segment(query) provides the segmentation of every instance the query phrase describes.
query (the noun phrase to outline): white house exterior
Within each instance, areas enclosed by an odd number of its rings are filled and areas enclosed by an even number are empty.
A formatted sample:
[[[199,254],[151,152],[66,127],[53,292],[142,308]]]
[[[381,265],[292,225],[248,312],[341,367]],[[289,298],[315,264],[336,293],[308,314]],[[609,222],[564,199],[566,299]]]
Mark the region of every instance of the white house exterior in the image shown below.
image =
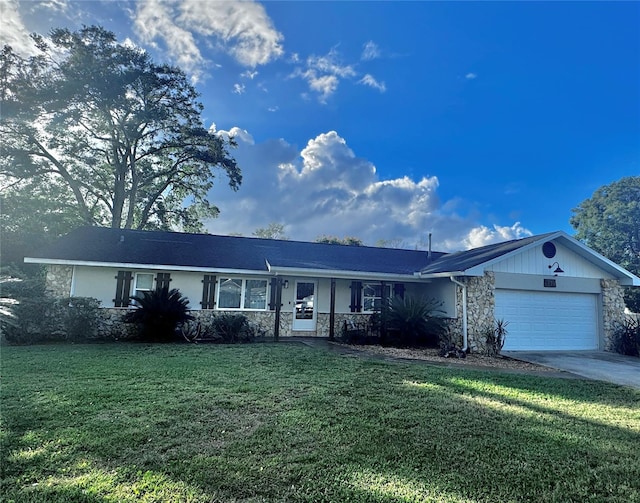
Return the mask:
[[[223,236],[94,228],[78,229],[41,253],[25,258],[26,262],[47,265],[48,290],[59,297],[95,297],[116,318],[130,307],[129,297],[137,292],[167,286],[181,290],[197,317],[219,312],[242,312],[268,332],[280,338],[295,335],[336,337],[346,320],[358,320],[371,315],[384,299],[393,296],[421,296],[438,299],[462,345],[474,351],[483,346],[483,331],[497,319],[509,321],[505,350],[605,349],[616,323],[625,317],[621,286],[640,286],[640,279],[561,231],[450,254],[445,253],[322,244]]]

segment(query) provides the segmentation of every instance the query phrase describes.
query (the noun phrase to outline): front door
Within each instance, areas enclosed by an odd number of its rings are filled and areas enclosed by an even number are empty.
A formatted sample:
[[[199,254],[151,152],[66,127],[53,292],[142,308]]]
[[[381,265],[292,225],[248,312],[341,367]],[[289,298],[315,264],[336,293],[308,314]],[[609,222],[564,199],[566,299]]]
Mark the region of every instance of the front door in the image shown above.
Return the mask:
[[[316,294],[316,283],[307,281],[296,281],[295,286],[295,299],[293,325],[292,329],[295,331],[315,331],[316,327],[316,304],[315,300]]]

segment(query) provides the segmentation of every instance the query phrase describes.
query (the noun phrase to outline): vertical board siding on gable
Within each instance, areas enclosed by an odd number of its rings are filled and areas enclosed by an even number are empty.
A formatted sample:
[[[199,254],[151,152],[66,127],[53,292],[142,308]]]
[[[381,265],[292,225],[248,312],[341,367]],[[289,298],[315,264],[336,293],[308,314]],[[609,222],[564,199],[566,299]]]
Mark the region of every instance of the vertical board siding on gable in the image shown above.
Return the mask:
[[[612,276],[572,251],[556,243],[557,255],[552,258],[546,258],[542,251],[542,245],[523,251],[494,264],[487,268],[487,271],[524,274],[545,275],[553,276],[553,272],[548,266],[557,261],[565,272],[561,276],[566,276],[592,278],[602,278],[611,279]]]

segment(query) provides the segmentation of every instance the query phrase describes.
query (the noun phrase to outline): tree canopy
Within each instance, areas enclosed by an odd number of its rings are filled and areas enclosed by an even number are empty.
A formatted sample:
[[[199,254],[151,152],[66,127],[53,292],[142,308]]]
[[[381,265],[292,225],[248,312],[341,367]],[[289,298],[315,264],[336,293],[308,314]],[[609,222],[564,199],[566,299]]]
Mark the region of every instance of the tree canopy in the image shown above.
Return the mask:
[[[225,174],[232,189],[238,190],[242,179],[240,169],[227,150],[234,143],[208,131],[201,120],[202,107],[196,91],[181,70],[165,64],[157,64],[141,49],[117,42],[114,34],[100,27],[90,26],[74,32],[55,28],[47,39],[34,35],[40,54],[27,58],[20,57],[7,45],[0,54],[0,96],[2,111],[0,119],[0,178],[3,206],[16,209],[15,213],[50,222],[55,233],[61,223],[111,226],[117,228],[202,230],[202,219],[216,217],[219,209],[209,201],[208,196],[218,170]],[[29,202],[37,208],[36,214],[30,213]],[[39,195],[34,201],[28,198],[29,193]]]
[[[337,244],[353,246],[364,246],[363,242],[360,238],[349,236],[345,236],[344,238],[340,238],[335,236],[323,235],[319,235],[314,241],[317,243],[333,244]]]
[[[257,228],[253,233],[253,235],[259,238],[267,239],[288,240],[289,238],[285,233],[285,228],[284,224],[273,222],[268,224],[268,226],[264,228]]]
[[[570,222],[577,232],[575,237],[601,254],[635,274],[640,274],[640,176],[631,176],[597,189],[591,198],[584,201],[574,209]],[[640,312],[640,292],[628,288],[625,299],[628,307],[636,312]]]

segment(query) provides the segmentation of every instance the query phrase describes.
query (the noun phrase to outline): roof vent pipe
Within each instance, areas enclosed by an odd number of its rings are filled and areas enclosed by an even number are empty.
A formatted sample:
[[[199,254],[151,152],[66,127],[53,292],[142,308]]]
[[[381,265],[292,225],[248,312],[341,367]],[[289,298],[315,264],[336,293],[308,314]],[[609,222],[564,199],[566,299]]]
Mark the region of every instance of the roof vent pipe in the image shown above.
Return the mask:
[[[432,260],[432,233],[429,233],[428,236],[428,262],[431,262]]]
[[[119,242],[122,243],[125,241],[125,237],[126,236],[122,235],[121,234]]]

